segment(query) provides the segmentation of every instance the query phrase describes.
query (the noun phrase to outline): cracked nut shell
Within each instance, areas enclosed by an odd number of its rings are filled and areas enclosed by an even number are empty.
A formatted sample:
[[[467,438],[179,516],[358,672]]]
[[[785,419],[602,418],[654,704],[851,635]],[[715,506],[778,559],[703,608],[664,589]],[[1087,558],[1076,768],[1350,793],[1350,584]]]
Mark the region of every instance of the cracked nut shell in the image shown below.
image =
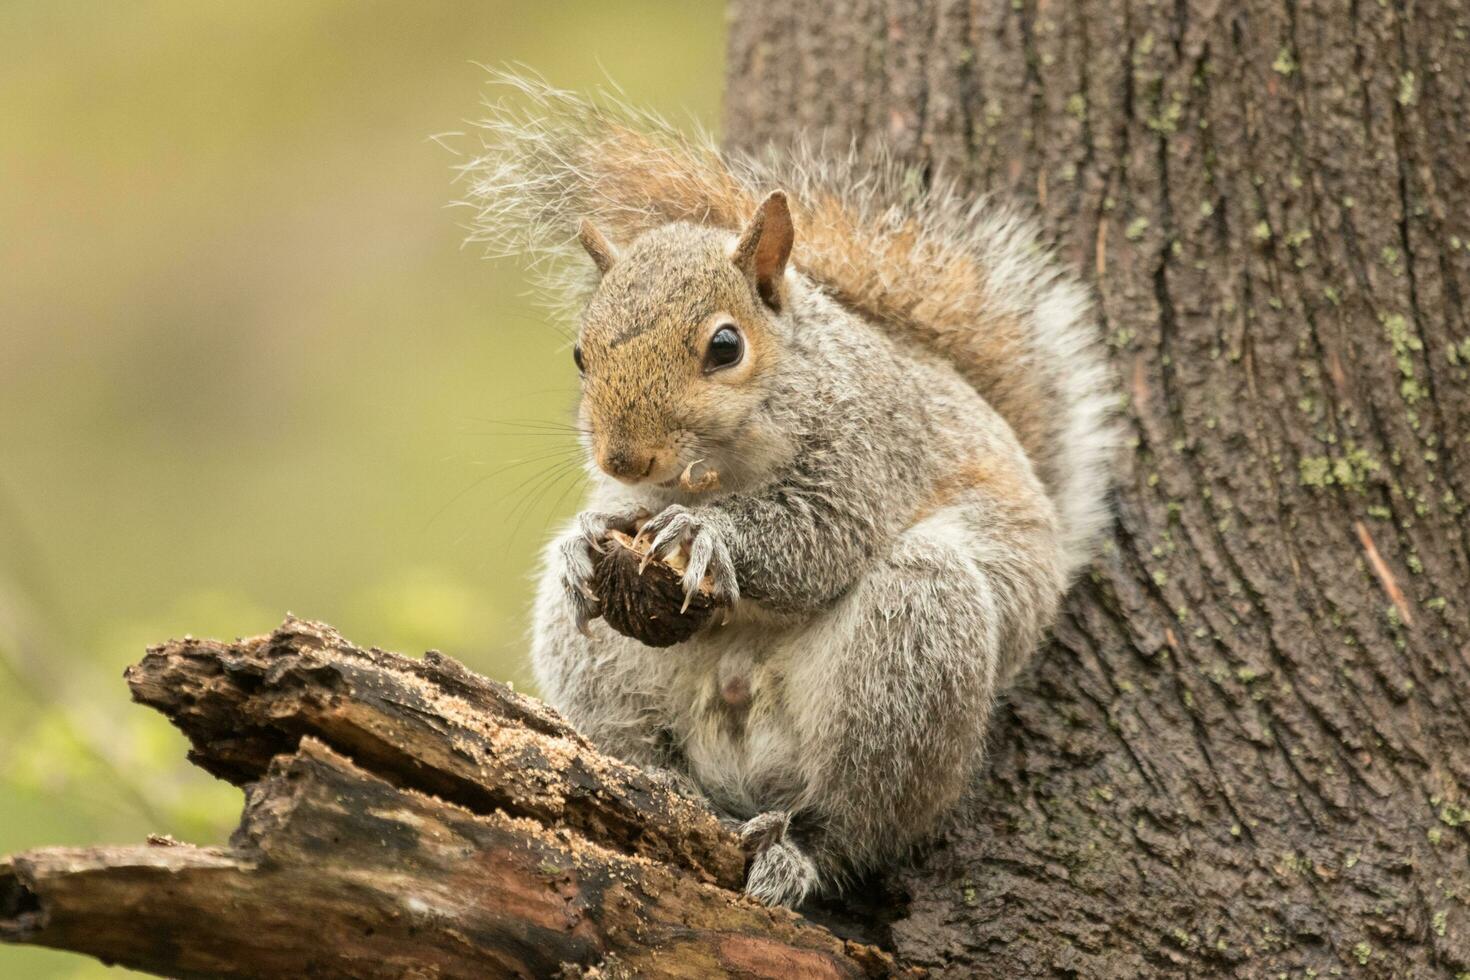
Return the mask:
[[[685,641],[709,621],[717,605],[710,582],[706,579],[681,613],[685,598],[681,578],[688,559],[680,553],[667,560],[656,557],[650,560],[640,575],[639,570],[651,542],[612,530],[604,540],[606,552],[598,557],[595,569],[594,589],[600,601],[600,615],[615,631],[653,647],[666,647]]]

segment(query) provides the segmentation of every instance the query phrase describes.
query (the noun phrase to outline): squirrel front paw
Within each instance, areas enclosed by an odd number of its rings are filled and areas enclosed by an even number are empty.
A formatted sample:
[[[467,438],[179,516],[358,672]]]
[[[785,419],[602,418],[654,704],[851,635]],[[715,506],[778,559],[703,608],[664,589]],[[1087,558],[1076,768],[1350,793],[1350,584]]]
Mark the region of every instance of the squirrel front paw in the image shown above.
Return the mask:
[[[686,596],[694,596],[708,574],[712,583],[714,600],[728,609],[739,597],[739,588],[732,559],[726,543],[727,534],[723,518],[713,513],[695,511],[681,505],[671,505],[643,525],[639,537],[652,538],[648,554],[668,558],[688,546],[688,563],[683,573],[681,582]]]
[[[578,515],[574,526],[561,540],[557,547],[560,569],[560,584],[571,609],[575,625],[579,632],[586,633],[588,623],[600,614],[599,598],[592,587],[597,555],[603,553],[606,547],[604,540],[611,529],[633,534],[647,515],[646,510],[630,514],[618,514],[590,511]]]

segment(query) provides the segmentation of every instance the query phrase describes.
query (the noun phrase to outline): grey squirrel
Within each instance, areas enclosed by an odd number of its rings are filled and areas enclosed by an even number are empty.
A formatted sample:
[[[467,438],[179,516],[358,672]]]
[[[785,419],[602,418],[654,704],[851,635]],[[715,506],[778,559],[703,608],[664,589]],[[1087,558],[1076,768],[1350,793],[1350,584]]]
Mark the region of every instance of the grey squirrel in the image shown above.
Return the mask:
[[[1031,224],[1000,204],[968,200],[946,185],[921,187],[893,162],[800,148],[757,158],[729,155],[646,114],[506,74],[526,105],[492,107],[477,156],[465,165],[476,239],[498,254],[531,255],[552,297],[581,312],[574,357],[583,385],[579,411],[591,480],[586,510],[547,547],[534,610],[531,659],[542,694],[599,746],[634,763],[676,771],[736,821],[751,853],[746,892],[766,902],[793,905],[903,855],[935,828],[977,770],[995,697],[1038,647],[1071,580],[1088,561],[1107,522],[1116,399],[1084,288],[1040,245]],[[654,650],[598,621],[593,565],[610,529],[628,530],[642,513],[657,553],[685,552],[684,588],[708,582],[729,613],[679,646]],[[693,488],[679,477],[697,462],[719,473],[718,489]]]

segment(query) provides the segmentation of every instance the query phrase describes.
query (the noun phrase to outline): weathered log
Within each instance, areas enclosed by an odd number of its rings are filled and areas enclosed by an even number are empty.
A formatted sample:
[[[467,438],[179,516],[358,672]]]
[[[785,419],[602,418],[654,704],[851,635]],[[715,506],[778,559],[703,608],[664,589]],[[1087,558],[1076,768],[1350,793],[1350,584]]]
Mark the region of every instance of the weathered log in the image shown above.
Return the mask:
[[[738,895],[744,860],[737,841],[710,810],[641,770],[599,754],[550,709],[433,653],[420,662],[353,646],[328,627],[291,619],[273,634],[228,644],[188,639],[155,648],[126,675],[137,699],[163,711],[190,737],[194,762],[246,788],[243,820],[227,848],[198,848],[159,839],[138,847],[41,849],[0,862],[0,939],[70,949],[163,975],[213,977],[540,977],[600,970],[604,976],[692,977],[709,975],[862,977],[894,974],[893,960],[872,947],[838,938],[790,912],[765,908]]]
[[[479,813],[496,810],[581,832],[624,852],[676,864],[725,887],[738,888],[743,876],[743,853],[710,810],[677,794],[654,776],[597,752],[548,706],[471,672],[455,661],[432,651],[421,661],[353,646],[329,627],[290,618],[275,633],[231,644],[189,638],[154,648],[125,674],[135,699],[164,713],[191,739],[190,761],[240,786],[262,776],[275,756],[293,749],[303,735],[314,735],[364,768],[404,788],[426,792]]]

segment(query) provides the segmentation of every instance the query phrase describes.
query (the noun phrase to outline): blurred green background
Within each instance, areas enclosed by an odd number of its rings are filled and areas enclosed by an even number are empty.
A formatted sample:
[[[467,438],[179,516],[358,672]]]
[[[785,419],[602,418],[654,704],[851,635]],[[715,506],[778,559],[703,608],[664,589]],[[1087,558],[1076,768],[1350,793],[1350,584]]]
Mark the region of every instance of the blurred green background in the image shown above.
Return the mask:
[[[467,215],[450,208],[454,155],[429,137],[468,130],[487,85],[480,64],[524,63],[563,87],[589,89],[613,79],[633,102],[713,125],[722,85],[723,4],[716,2],[399,3],[7,0],[0,4],[0,704],[0,854],[39,845],[140,841],[152,831],[202,843],[222,842],[238,818],[239,793],[189,768],[183,739],[155,714],[130,705],[120,672],[152,642],[187,633],[226,637],[269,631],[287,611],[331,622],[356,641],[412,653],[438,647],[481,671],[528,686],[523,639],[533,557],[549,526],[578,503],[571,439],[552,429],[569,421],[576,385],[565,335],[536,309],[514,262],[488,262],[461,244]],[[0,978],[124,975],[66,954],[0,947]]]

